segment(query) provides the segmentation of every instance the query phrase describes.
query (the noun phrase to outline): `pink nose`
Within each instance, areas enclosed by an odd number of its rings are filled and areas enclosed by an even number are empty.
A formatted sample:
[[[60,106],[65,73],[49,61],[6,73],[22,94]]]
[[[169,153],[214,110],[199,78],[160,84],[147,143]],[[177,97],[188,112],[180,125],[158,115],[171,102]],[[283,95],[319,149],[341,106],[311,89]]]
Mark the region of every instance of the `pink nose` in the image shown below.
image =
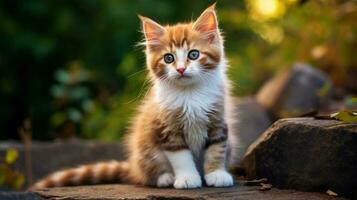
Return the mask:
[[[176,69],[178,73],[180,73],[182,76],[183,74],[186,69],[187,68],[180,67]]]

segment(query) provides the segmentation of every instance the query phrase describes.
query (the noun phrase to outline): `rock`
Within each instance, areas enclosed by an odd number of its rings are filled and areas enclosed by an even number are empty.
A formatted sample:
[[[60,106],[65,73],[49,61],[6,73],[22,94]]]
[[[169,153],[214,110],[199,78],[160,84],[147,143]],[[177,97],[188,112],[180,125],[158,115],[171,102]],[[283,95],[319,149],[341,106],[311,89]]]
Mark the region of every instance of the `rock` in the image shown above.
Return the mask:
[[[91,163],[103,160],[123,159],[124,155],[120,144],[116,143],[111,143],[77,140],[65,142],[32,142],[31,146],[32,166],[32,177],[33,181],[37,180],[49,174],[50,173],[60,169],[77,166],[83,164]],[[7,149],[17,149],[19,152],[19,157],[18,159],[12,168],[16,169],[26,175],[25,149],[23,144],[18,142],[0,142],[0,157],[3,157]],[[28,180],[27,176],[26,180]]]
[[[258,103],[271,112],[272,115],[277,119],[289,117],[296,117],[309,112],[326,108],[331,98],[332,92],[332,85],[330,80],[327,75],[320,70],[304,64],[295,64],[292,68],[285,70],[279,72],[259,90],[256,96]]]
[[[231,143],[230,148],[231,150],[230,155],[231,165],[238,166],[240,165],[240,162],[244,155],[248,147],[274,122],[270,118],[266,110],[260,105],[256,101],[254,97],[245,97],[243,98],[236,99],[234,112],[236,116],[234,117],[239,120],[234,122],[233,135],[231,131],[229,139]]]
[[[95,200],[99,199],[112,200],[129,200],[133,199],[150,200],[209,200],[217,199],[222,200],[231,199],[248,200],[298,200],[302,199],[317,200],[331,199],[332,198],[323,193],[314,193],[302,192],[291,190],[279,190],[274,188],[268,191],[261,192],[257,186],[253,187],[243,186],[236,186],[228,188],[207,188],[187,190],[167,189],[143,187],[128,185],[118,184],[116,185],[105,185],[89,186],[67,187],[47,189],[38,190],[34,192],[44,199],[53,200],[67,199],[76,200]],[[335,200],[344,198],[334,198]]]
[[[273,124],[266,132],[249,147],[243,161],[243,165],[249,179],[266,178],[271,181],[274,187],[295,189],[309,191],[319,191],[323,192],[329,189],[343,196],[352,197],[357,198],[357,123],[348,123],[332,120],[316,120],[312,118],[292,118],[288,119],[282,119]]]

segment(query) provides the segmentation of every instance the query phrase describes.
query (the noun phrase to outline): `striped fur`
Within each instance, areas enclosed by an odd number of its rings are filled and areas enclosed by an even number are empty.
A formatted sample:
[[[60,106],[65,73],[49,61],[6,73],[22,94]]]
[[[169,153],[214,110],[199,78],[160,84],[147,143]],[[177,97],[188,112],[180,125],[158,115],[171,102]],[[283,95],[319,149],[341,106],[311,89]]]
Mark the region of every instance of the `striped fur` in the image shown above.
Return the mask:
[[[126,180],[127,174],[129,170],[129,166],[127,162],[110,161],[108,162],[100,162],[95,164],[89,165],[85,165],[75,168],[68,169],[63,171],[56,172],[43,179],[31,187],[35,189],[40,188],[57,187],[66,186],[70,186],[88,184],[106,183],[115,182],[122,182]]]

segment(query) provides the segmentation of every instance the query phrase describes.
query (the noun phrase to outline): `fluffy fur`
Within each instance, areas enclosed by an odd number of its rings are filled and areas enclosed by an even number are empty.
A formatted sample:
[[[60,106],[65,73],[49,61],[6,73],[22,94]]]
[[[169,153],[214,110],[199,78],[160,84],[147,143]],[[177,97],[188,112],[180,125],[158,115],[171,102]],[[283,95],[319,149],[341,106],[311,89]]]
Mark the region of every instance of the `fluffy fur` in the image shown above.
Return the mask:
[[[203,179],[208,186],[225,187],[233,185],[233,180],[231,176],[226,170],[227,132],[231,127],[229,108],[229,82],[226,76],[226,61],[224,53],[223,42],[218,26],[214,4],[204,11],[196,21],[191,23],[163,26],[146,17],[140,16],[145,37],[146,56],[149,73],[153,85],[140,107],[125,141],[128,152],[128,161],[121,162],[98,163],[55,173],[37,183],[35,187],[47,187],[84,184],[92,184],[111,181],[163,187],[173,186],[180,189],[201,187]],[[187,57],[191,50],[197,50],[200,54],[194,59]],[[165,56],[168,52],[175,59],[169,62],[165,62]],[[184,72],[179,72],[179,68],[184,68]]]

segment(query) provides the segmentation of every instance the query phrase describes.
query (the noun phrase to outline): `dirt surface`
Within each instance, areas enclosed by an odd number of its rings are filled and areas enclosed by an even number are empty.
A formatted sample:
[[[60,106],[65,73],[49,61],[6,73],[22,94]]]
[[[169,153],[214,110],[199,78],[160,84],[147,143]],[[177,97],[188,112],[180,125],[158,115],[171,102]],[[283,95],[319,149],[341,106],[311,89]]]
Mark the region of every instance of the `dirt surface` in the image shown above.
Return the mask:
[[[76,187],[67,187],[47,189],[38,190],[34,192],[44,199],[57,200],[71,199],[76,200],[92,200],[96,199],[107,200],[139,199],[162,200],[168,199],[179,200],[201,200],[218,199],[223,200],[227,199],[254,200],[299,200],[305,199],[314,200],[323,200],[328,199],[341,200],[344,198],[332,197],[322,193],[300,192],[302,191],[272,189],[268,191],[260,191],[258,186],[242,186],[236,183],[236,186],[229,188],[206,188],[190,190],[162,189],[119,184],[114,184],[112,185],[80,186]]]

